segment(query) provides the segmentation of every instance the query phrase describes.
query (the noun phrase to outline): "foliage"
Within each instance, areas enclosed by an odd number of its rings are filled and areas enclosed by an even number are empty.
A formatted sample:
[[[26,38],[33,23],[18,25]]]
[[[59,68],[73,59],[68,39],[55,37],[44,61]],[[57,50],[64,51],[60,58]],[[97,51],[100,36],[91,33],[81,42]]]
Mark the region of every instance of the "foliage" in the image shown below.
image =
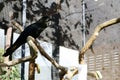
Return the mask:
[[[8,79],[6,71],[4,71],[4,69],[0,67],[0,80],[2,79],[3,80],[21,80],[19,71],[18,70],[19,66],[18,68],[18,65],[11,67],[11,71],[10,78]],[[4,49],[0,49],[0,63],[4,61],[3,60],[2,54],[4,53]]]
[[[3,62],[3,59],[2,54],[4,53],[4,49],[0,49],[0,62]]]

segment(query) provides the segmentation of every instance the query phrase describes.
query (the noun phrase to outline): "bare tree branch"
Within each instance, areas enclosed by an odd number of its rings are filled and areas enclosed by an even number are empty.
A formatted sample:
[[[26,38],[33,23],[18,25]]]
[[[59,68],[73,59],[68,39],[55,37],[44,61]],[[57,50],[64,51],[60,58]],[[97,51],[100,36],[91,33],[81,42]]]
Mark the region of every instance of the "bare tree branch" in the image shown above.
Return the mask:
[[[94,33],[93,34],[82,49],[81,50],[79,53],[79,62],[81,65],[82,60],[83,62],[85,52],[87,51],[96,39],[99,34],[100,31],[105,28],[110,26],[111,25],[115,24],[120,22],[120,18],[116,18],[105,22],[101,24],[96,27]],[[29,40],[32,40],[35,45],[32,45],[35,46],[36,44],[37,47],[37,48],[36,47],[34,47],[35,51],[36,54],[37,50],[37,49],[38,48],[41,53],[44,57],[48,59],[57,69],[61,69],[60,70],[65,72],[68,78],[68,80],[72,80],[70,79],[78,72],[77,68],[73,69],[73,72],[72,70],[68,70],[68,72],[65,68],[65,67],[59,65],[54,59],[49,56],[39,44],[39,43],[32,38],[28,37]],[[0,63],[0,66],[11,66],[19,63],[28,61],[34,58],[31,58],[31,56],[28,56],[28,57],[23,58],[8,62],[9,63]],[[12,24],[16,26],[17,28],[18,26],[18,28],[22,33],[23,30],[19,24],[18,24],[14,21],[12,21]],[[31,41],[30,42],[28,41],[30,43],[31,45]],[[65,75],[64,73],[63,77]],[[65,78],[61,79],[64,80],[64,79]]]
[[[23,30],[22,26],[15,21],[14,20],[10,22],[13,24],[16,28],[17,26],[17,29],[19,29],[21,33]]]
[[[11,66],[24,62],[28,61],[34,58],[30,57],[32,56],[27,56],[27,57],[14,60],[10,61],[9,61],[6,63],[0,63],[0,66]]]
[[[49,60],[57,69],[61,70],[60,75],[61,73],[63,78],[64,75],[64,73],[65,75],[67,71],[65,67],[61,66],[52,58],[48,55],[40,45],[39,42],[30,36],[27,38],[32,41],[37,47],[43,56]],[[12,24],[16,27],[22,32],[23,31],[21,27],[17,22],[13,21],[12,20]],[[35,51],[36,51],[37,51],[35,46],[34,45]],[[33,45],[32,43],[31,46]],[[35,52],[35,53],[36,53],[36,52]]]
[[[103,23],[99,25],[95,28],[94,32],[85,45],[81,50],[80,52],[79,50],[79,62],[80,64],[84,64],[84,56],[85,52],[89,49],[94,42],[98,36],[100,31],[105,28],[110,26],[114,24],[120,23],[120,18],[114,18],[116,19],[112,19]],[[61,80],[67,80],[65,79],[70,80],[71,80],[73,76],[77,74],[78,73],[78,69],[76,68],[74,68],[72,72],[72,70],[68,70],[68,71],[65,76],[66,77]],[[96,80],[98,78],[98,76],[97,78],[95,72],[88,72],[88,75],[91,76],[96,77]]]
[[[32,40],[37,47],[41,53],[41,55],[42,55],[52,63],[56,68],[61,70],[62,71],[66,70],[65,69],[65,67],[61,66],[52,58],[48,55],[40,45],[38,41],[31,37],[28,38],[32,38],[29,40]]]
[[[70,68],[67,72],[62,80],[72,80],[72,77],[78,73],[78,68],[76,67],[70,67]]]
[[[101,30],[114,24],[116,24],[120,22],[120,18],[115,18],[113,19],[112,19],[101,24],[96,27],[93,34],[92,35],[86,43],[85,45],[81,50],[80,52],[79,50],[79,63],[83,63],[81,62],[83,61],[85,52],[88,50],[96,39],[99,34],[99,33]]]
[[[0,66],[11,66],[24,62],[32,60],[30,59],[35,59],[37,56],[37,54],[32,55],[34,54],[30,54],[33,56],[31,57],[32,56],[27,56],[27,57],[14,60],[10,61],[8,61],[5,63],[0,63]],[[37,49],[38,50],[35,45],[29,38],[29,36],[27,40],[27,41],[30,47],[32,47],[32,48],[34,51],[34,53],[37,53]],[[17,22],[13,21],[12,20],[12,24],[16,26],[14,27],[17,27],[22,33],[23,30],[21,26],[21,24],[20,26]]]
[[[67,72],[62,80],[72,80],[73,76],[76,76],[74,75],[78,74],[78,68],[76,67],[71,67]],[[102,73],[101,75],[100,71],[89,71],[88,70],[87,75],[92,77],[95,78],[96,78],[96,80],[102,79]]]
[[[30,36],[27,37],[27,42],[31,50],[30,55],[31,53],[31,56],[36,58],[37,57],[38,49],[37,47],[32,40],[32,37]]]
[[[35,58],[37,58],[37,50],[38,50],[36,46],[31,39],[31,37],[29,35],[27,38],[27,42],[30,48],[30,53],[33,58],[33,60],[32,58],[29,62],[29,73],[28,77],[30,77],[27,79],[32,80],[34,80],[35,76],[34,77],[35,73],[35,67],[37,67],[35,62]],[[23,30],[22,26],[17,23],[18,22],[12,21],[12,24],[20,30],[21,33]],[[38,70],[38,69],[37,68],[37,70]]]

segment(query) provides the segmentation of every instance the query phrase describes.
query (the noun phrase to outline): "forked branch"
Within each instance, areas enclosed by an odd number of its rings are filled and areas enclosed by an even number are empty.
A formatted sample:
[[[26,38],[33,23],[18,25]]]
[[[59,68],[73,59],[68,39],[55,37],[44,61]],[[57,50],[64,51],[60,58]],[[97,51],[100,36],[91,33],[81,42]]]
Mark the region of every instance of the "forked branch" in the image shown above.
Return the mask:
[[[96,39],[98,37],[99,33],[101,30],[114,24],[120,23],[120,18],[115,18],[108,21],[107,21],[99,25],[95,28],[94,32],[87,42],[84,47],[81,49],[81,51],[79,51],[79,64],[83,64],[84,63],[84,55],[86,51],[89,49]],[[67,77],[67,80],[71,80],[74,75],[76,75],[78,73],[78,69],[77,68],[73,69],[73,71],[67,72],[66,77]],[[63,80],[66,80],[66,79],[63,79]],[[89,73],[89,72],[88,72]],[[88,74],[89,75],[89,74]]]
[[[120,23],[120,18],[116,18],[112,19],[101,24],[96,27],[93,34],[92,35],[86,43],[85,45],[81,50],[80,52],[79,50],[79,63],[83,63],[81,62],[83,61],[85,52],[89,49],[96,39],[98,37],[99,33],[101,30],[114,24]]]
[[[6,63],[0,63],[0,66],[11,66],[24,62],[31,60],[33,58],[31,56],[27,56],[27,57],[14,60],[10,61],[9,61]]]
[[[47,61],[50,61],[55,67],[61,71],[60,75],[63,74],[65,74],[67,71],[65,67],[61,66],[52,58],[48,55],[40,45],[38,41],[33,38],[29,36],[28,39],[32,41],[35,45],[36,46],[37,46],[37,47],[41,54],[42,55],[47,59],[49,60]],[[12,20],[12,24],[16,27],[22,32],[23,30],[22,31],[21,24],[20,26],[17,22],[13,21]],[[35,48],[35,47],[34,47],[34,48]]]

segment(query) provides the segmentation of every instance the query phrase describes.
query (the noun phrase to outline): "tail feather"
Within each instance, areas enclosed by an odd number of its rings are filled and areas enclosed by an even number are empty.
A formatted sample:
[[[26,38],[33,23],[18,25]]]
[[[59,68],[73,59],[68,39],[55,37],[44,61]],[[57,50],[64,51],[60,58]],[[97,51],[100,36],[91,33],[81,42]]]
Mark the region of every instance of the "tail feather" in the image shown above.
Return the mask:
[[[7,52],[2,55],[5,57],[6,57],[11,54],[13,53]]]
[[[3,55],[4,57],[8,57],[7,56],[12,54],[19,46],[18,44],[15,44],[13,45],[7,49],[5,53]]]

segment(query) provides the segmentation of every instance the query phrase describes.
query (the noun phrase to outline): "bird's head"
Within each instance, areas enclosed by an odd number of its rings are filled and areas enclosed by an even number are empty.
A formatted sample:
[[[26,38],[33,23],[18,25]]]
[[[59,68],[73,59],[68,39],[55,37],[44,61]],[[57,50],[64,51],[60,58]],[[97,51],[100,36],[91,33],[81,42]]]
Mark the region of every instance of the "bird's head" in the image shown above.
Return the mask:
[[[43,16],[40,20],[40,21],[45,22],[46,22],[50,21],[50,17],[48,16]]]
[[[49,26],[51,22],[51,18],[48,16],[44,16],[38,21],[41,23],[43,23],[47,25],[48,26]]]

